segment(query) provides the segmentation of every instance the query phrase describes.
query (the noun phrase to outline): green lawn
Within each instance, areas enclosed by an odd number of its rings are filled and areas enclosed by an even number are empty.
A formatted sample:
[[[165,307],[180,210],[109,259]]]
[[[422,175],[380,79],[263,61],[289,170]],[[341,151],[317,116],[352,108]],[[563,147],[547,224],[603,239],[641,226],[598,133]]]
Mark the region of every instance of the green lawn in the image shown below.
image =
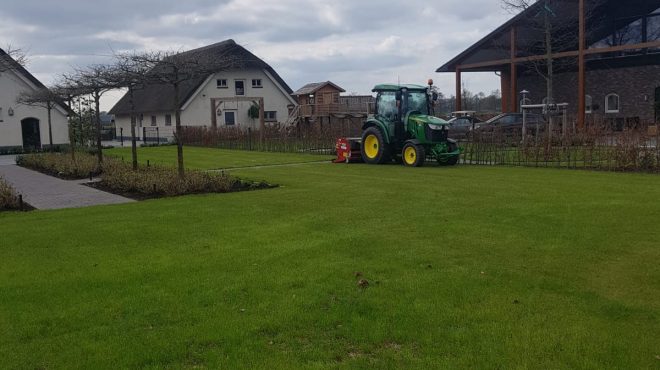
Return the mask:
[[[244,151],[236,151],[220,149],[212,149],[196,147],[184,147],[184,155],[186,166],[192,169],[224,169],[242,167],[302,163],[323,161],[332,159],[333,157],[322,155],[286,153],[268,153]],[[176,166],[177,160],[175,146],[162,146],[160,147],[138,148],[138,161],[144,165],[148,161],[152,164]],[[131,147],[115,148],[103,151],[107,155],[122,158],[127,162],[131,162]]]
[[[597,369],[658,368],[660,364],[660,178],[656,176],[541,169],[471,167],[411,169],[396,165],[377,166],[313,163],[296,166],[232,170],[238,176],[282,184],[278,189],[244,193],[184,197],[116,206],[22,214],[0,213],[0,368],[264,368],[354,368]],[[199,168],[217,155],[220,166],[271,163],[273,154],[199,150]],[[143,156],[170,158],[175,147],[143,150]],[[358,271],[370,282],[367,289],[357,287]]]

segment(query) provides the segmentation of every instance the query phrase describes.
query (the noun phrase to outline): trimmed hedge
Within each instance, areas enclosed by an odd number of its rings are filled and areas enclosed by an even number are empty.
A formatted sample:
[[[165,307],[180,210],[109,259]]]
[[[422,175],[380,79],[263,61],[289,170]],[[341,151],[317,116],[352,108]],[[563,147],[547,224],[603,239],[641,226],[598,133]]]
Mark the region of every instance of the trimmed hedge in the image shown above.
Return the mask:
[[[73,160],[70,153],[45,153],[18,155],[16,161],[18,165],[53,176],[65,179],[81,179],[88,178],[90,174],[97,175],[101,172],[97,165],[97,160],[95,156],[82,152],[78,152],[75,156],[75,160]]]
[[[161,167],[151,167],[141,166],[137,171],[133,171],[132,166],[115,160],[106,160],[104,164],[100,182],[93,186],[115,193],[137,197],[166,197],[190,194],[215,193],[224,193],[234,191],[241,187],[242,181],[222,173],[212,173],[193,170],[186,171],[184,179],[178,178],[177,168]]]

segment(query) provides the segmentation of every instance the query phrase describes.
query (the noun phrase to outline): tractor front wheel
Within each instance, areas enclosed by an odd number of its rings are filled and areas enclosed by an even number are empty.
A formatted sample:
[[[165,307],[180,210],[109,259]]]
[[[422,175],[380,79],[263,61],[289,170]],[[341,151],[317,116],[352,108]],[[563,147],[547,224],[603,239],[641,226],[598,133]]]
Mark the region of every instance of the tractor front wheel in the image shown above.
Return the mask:
[[[402,161],[405,166],[416,167],[420,167],[424,164],[426,157],[424,147],[411,143],[405,143],[402,153]]]
[[[381,130],[375,127],[369,127],[364,132],[362,138],[362,148],[361,152],[364,162],[370,164],[382,164],[390,161],[390,157],[389,148],[385,141]]]

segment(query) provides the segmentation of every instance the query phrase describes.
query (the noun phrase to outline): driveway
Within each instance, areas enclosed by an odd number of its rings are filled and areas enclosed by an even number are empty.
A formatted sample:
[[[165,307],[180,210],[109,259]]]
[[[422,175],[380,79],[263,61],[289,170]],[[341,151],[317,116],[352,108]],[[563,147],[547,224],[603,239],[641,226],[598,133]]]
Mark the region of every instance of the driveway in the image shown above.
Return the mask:
[[[0,156],[0,176],[13,186],[18,194],[22,194],[24,201],[37,209],[43,210],[52,209],[77,208],[100,205],[119,204],[134,202],[130,199],[91,188],[82,184],[84,180],[74,181],[66,181],[17,166],[10,161],[4,156]]]

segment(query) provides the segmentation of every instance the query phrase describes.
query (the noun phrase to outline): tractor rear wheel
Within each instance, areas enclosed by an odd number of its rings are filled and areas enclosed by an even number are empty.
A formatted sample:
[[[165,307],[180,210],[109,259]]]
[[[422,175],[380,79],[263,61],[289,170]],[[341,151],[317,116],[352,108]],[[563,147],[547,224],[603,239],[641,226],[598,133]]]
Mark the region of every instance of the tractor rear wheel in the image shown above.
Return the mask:
[[[406,143],[402,151],[402,158],[404,166],[416,167],[420,167],[424,164],[426,157],[425,151],[423,146],[410,143]]]
[[[361,154],[365,163],[372,164],[382,164],[390,161],[390,155],[389,148],[385,141],[381,130],[375,127],[369,127],[364,132],[362,136]]]

